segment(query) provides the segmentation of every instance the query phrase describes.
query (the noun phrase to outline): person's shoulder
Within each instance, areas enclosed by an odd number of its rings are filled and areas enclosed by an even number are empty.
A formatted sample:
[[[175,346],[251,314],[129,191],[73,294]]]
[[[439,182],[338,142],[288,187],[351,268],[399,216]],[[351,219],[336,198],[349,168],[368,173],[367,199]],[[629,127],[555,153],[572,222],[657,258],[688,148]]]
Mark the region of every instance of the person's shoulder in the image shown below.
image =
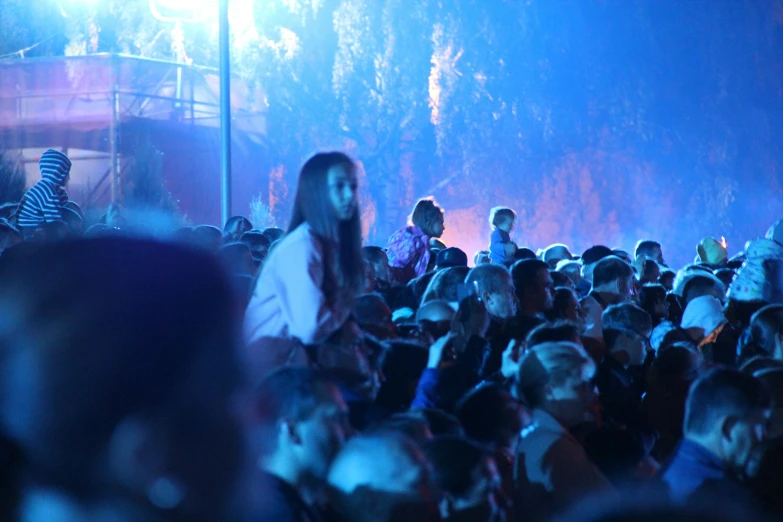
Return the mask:
[[[265,483],[264,492],[265,496],[263,505],[258,514],[260,520],[270,520],[285,522],[307,522],[313,519],[309,509],[294,488],[278,478],[268,474],[264,474]]]
[[[295,229],[283,236],[275,246],[270,257],[270,261],[274,260],[289,259],[291,255],[296,255],[300,256],[304,253],[320,253],[322,248],[319,238],[307,223],[303,223]]]
[[[503,242],[505,238],[503,232],[499,229],[495,227],[493,227],[491,234],[491,240],[494,242]]]
[[[561,438],[571,439],[576,442],[565,430],[560,423],[549,414],[539,409],[534,409],[531,416],[531,424],[521,432],[520,440],[539,445],[542,439],[547,439],[553,444]],[[543,447],[538,449],[544,449]]]

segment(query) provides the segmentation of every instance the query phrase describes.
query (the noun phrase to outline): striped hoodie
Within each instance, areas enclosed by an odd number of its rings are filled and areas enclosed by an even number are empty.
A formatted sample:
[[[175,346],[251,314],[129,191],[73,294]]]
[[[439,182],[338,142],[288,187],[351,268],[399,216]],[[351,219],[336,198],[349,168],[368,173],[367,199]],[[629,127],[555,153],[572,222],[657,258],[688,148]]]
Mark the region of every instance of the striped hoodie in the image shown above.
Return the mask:
[[[17,223],[19,227],[33,229],[42,223],[62,220],[61,208],[68,202],[68,195],[62,186],[70,173],[71,162],[66,155],[50,148],[41,157],[39,163],[41,174],[41,180],[33,186],[25,193],[17,213]]]

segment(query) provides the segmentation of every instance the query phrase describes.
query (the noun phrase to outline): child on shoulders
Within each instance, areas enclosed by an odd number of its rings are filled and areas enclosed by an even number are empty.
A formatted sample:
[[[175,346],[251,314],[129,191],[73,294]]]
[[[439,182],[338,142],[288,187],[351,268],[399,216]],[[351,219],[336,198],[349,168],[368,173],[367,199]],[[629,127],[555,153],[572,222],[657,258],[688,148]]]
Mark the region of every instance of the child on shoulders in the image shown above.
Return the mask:
[[[430,239],[441,237],[445,229],[444,222],[444,211],[430,198],[418,200],[411,215],[409,225],[395,232],[390,238],[387,253],[394,278],[398,284],[406,284],[411,280],[425,274],[431,258],[430,245]]]
[[[513,229],[516,217],[516,213],[511,209],[507,207],[494,207],[490,213],[490,222],[493,228],[490,238],[490,244],[489,249],[490,255],[490,259],[493,264],[507,264],[514,259],[514,253],[516,250],[516,245],[510,240],[510,233]]]

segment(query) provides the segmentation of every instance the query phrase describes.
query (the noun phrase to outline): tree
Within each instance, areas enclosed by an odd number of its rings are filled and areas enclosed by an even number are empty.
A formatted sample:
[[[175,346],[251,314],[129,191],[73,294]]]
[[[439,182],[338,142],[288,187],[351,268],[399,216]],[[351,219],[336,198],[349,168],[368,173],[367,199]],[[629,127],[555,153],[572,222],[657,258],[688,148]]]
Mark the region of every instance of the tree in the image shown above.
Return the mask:
[[[21,162],[12,160],[9,154],[0,152],[0,204],[22,201],[21,200],[26,190],[26,176]]]
[[[520,211],[520,233],[536,248],[555,241],[571,241],[576,249],[595,243],[623,242],[627,249],[639,235],[653,235],[667,244],[667,249],[686,253],[673,261],[686,262],[700,236],[726,234],[733,245],[752,236],[783,214],[780,152],[783,125],[775,115],[783,112],[783,72],[777,58],[783,48],[782,20],[778,0],[745,0],[717,3],[713,9],[677,0],[609,2],[602,0],[561,0],[557,2],[398,0],[260,0],[233,3],[233,68],[261,90],[268,108],[267,144],[273,168],[258,175],[276,222],[285,223],[299,165],[318,148],[343,148],[356,157],[362,169],[362,195],[369,240],[379,242],[401,223],[416,197],[434,194],[461,226],[459,241],[470,235],[484,239],[487,211],[496,204],[508,204]],[[174,26],[153,20],[142,3],[113,0],[69,12],[67,22],[75,53],[112,50],[169,60],[178,37]],[[0,7],[0,23],[16,46],[38,39],[43,27],[18,0]],[[216,66],[216,28],[207,24],[183,24],[181,44],[195,64]]]
[[[163,172],[162,154],[155,147],[149,137],[140,137],[133,148],[133,155],[129,160],[131,164],[121,177],[121,198],[123,206],[127,209],[152,210],[157,210],[167,213],[175,213],[177,209],[177,203],[166,188]]]

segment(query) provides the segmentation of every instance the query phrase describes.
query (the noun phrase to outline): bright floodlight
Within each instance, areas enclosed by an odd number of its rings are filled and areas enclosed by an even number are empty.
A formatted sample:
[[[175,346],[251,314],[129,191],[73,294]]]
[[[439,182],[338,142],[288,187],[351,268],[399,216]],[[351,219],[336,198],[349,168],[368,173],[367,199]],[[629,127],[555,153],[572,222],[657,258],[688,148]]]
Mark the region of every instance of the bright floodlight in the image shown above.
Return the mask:
[[[150,0],[150,10],[155,17],[160,20],[165,21],[197,22],[203,20],[209,13],[212,4],[216,4],[216,1],[213,2],[201,0],[197,1],[193,0]],[[86,0],[89,1],[97,1],[95,0]]]

